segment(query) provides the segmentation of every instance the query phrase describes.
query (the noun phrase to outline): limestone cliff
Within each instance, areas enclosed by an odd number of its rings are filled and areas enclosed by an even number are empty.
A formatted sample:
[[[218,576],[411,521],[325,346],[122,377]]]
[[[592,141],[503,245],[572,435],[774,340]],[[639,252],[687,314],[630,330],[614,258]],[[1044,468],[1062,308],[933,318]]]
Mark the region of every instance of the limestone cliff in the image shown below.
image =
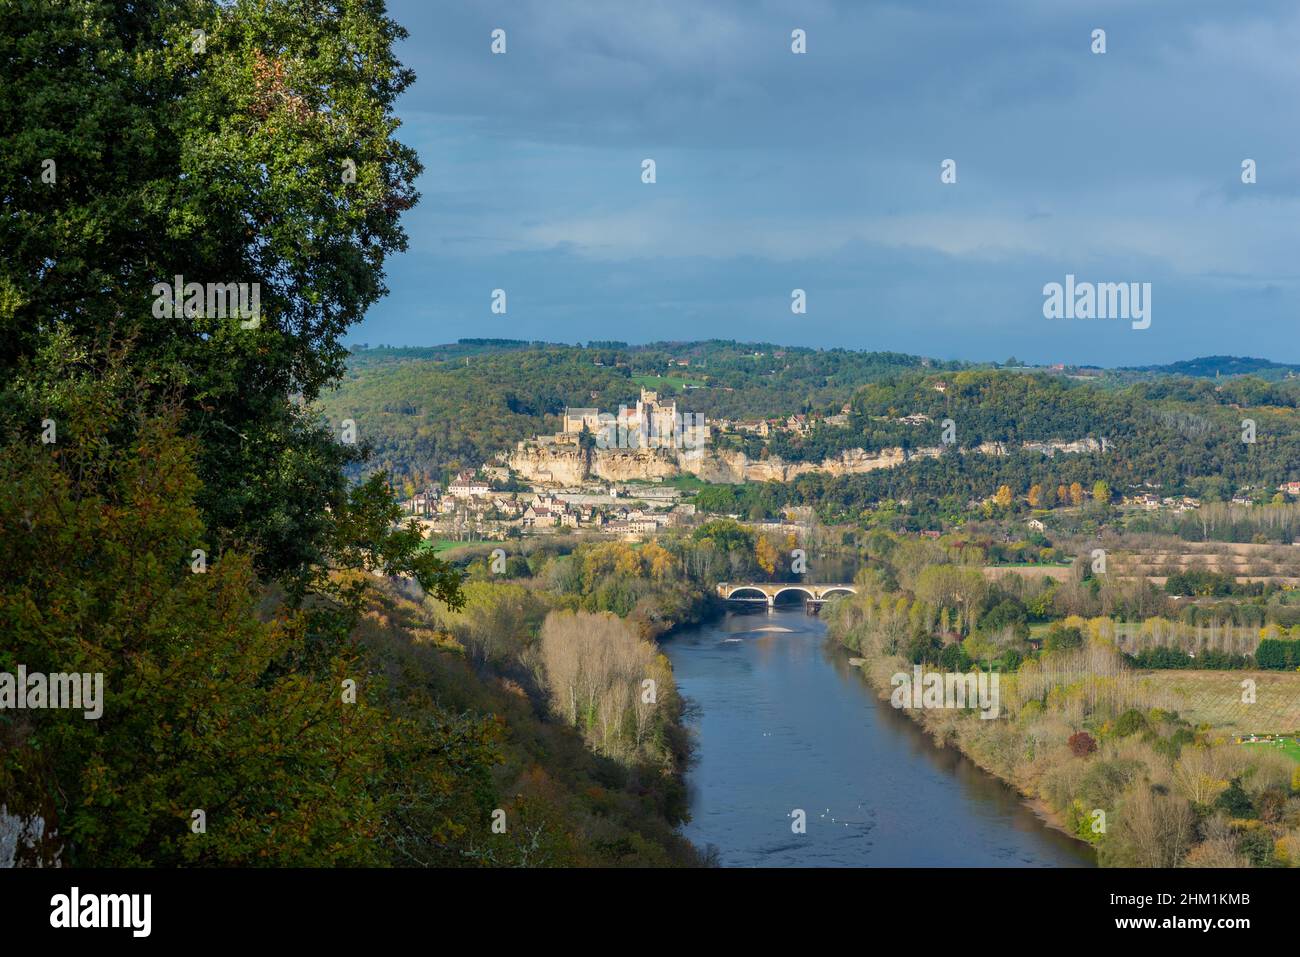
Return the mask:
[[[895,468],[919,458],[935,458],[943,454],[943,447],[928,447],[906,450],[895,446],[874,452],[853,448],[818,462],[787,462],[778,457],[755,460],[738,451],[650,449],[582,451],[574,446],[541,446],[522,443],[508,458],[509,467],[527,481],[575,487],[592,478],[613,482],[652,481],[688,473],[710,483],[730,483],[774,481],[788,482],[805,473],[822,472],[835,476],[865,473],[880,469]],[[1051,456],[1057,453],[1094,453],[1109,450],[1109,441],[1088,438],[1074,441],[1055,440],[1022,442],[1020,448]],[[964,453],[1004,456],[1010,453],[1005,442],[986,442]]]
[[[598,478],[612,482],[620,482],[674,477],[682,472],[677,461],[682,456],[673,450],[636,449],[632,450],[600,450],[593,453],[593,474]]]
[[[522,444],[509,456],[507,463],[510,469],[518,474],[526,481],[567,486],[577,486],[582,484],[590,475],[590,453],[573,446],[557,447]]]

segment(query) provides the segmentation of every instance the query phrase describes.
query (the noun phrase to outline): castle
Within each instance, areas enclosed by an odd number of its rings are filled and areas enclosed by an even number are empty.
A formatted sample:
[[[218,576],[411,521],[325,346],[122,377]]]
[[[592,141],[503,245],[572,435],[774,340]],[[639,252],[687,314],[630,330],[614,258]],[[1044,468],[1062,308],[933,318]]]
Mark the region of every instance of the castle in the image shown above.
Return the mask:
[[[702,414],[694,413],[679,414],[676,400],[662,401],[656,391],[642,389],[635,407],[620,406],[617,416],[599,412],[596,408],[565,407],[562,422],[562,431],[553,438],[557,444],[573,444],[584,430],[596,437],[597,448],[701,448],[708,440],[708,430]]]

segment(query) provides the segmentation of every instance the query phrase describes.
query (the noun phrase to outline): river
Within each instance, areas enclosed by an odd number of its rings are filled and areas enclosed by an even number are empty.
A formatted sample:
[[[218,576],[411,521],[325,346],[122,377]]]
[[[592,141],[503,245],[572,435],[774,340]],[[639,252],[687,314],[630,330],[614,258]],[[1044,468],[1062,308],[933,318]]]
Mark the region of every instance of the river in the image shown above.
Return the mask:
[[[1089,848],[1044,825],[1013,791],[952,749],[936,748],[931,737],[876,695],[842,649],[826,637],[825,623],[800,608],[728,612],[722,620],[682,631],[663,641],[681,693],[694,705],[690,721],[696,736],[696,761],[688,774],[692,820],[682,831],[696,846],[717,846],[723,866],[1093,866]],[[793,833],[791,813],[797,808],[806,811],[806,834]]]

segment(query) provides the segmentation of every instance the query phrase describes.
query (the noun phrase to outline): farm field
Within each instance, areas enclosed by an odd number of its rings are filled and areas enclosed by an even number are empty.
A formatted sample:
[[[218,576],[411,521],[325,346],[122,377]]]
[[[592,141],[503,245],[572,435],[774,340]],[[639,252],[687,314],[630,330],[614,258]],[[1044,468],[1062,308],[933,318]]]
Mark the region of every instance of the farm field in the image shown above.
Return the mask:
[[[1300,673],[1260,671],[1160,670],[1138,672],[1139,678],[1164,701],[1162,706],[1175,711],[1195,724],[1203,723],[1232,734],[1261,733],[1282,734],[1300,731]],[[1256,682],[1256,701],[1250,704],[1242,702],[1243,691],[1241,683],[1248,678]]]
[[[1157,547],[1141,550],[1116,550],[1111,556],[1114,573],[1119,577],[1129,578],[1144,577],[1156,584],[1163,584],[1171,573],[1199,569],[1233,576],[1237,582],[1272,581],[1289,585],[1300,584],[1300,549],[1293,545],[1230,543],[1182,543],[1175,547]]]
[[[987,565],[982,567],[982,572],[987,579],[994,580],[1006,574],[1011,574],[1030,579],[1039,579],[1049,577],[1054,578],[1058,581],[1064,581],[1069,578],[1070,566],[1065,565],[1026,564],[1024,565]]]
[[[1251,748],[1275,748],[1280,750],[1294,761],[1300,763],[1300,743],[1294,738],[1286,738],[1279,744],[1275,742],[1244,742],[1241,746]]]
[[[704,386],[703,380],[680,376],[642,375],[632,376],[632,381],[642,387],[667,394],[680,391],[686,386]]]

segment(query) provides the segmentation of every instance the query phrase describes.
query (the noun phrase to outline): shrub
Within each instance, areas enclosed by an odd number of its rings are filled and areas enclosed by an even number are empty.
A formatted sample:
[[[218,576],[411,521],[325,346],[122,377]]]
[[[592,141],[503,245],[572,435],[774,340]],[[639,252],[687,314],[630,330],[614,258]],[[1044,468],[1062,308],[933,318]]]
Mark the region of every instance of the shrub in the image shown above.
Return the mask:
[[[1115,724],[1115,733],[1120,737],[1126,737],[1143,729],[1147,726],[1146,719],[1142,712],[1136,709],[1129,709],[1118,718]]]
[[[1098,747],[1095,740],[1087,731],[1079,731],[1069,737],[1068,741],[1068,745],[1075,756],[1080,757],[1084,757],[1096,751]]]

